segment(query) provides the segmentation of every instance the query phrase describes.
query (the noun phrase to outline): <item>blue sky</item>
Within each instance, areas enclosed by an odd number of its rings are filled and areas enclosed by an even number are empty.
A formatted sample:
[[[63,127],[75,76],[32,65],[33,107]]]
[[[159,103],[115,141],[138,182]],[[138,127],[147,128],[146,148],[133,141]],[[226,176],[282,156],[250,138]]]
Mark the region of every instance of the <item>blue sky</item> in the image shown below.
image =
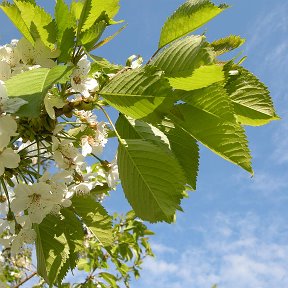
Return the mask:
[[[288,68],[288,2],[281,0],[270,1],[266,0],[230,0],[231,7],[198,32],[202,33],[207,28],[207,37],[209,41],[231,34],[238,34],[246,39],[246,44],[240,48],[248,58],[243,65],[256,75],[269,87],[278,113],[282,119],[266,126],[246,129],[253,157],[254,177],[213,154],[205,148],[201,149],[200,169],[197,191],[190,194],[190,198],[183,201],[184,213],[178,213],[176,225],[158,224],[149,227],[157,233],[151,240],[157,258],[147,260],[144,264],[141,280],[132,283],[132,288],[181,288],[185,287],[198,288],[209,288],[216,282],[219,288],[255,288],[288,287],[288,229],[287,225],[288,181],[288,124],[287,120],[288,102],[287,82]],[[115,62],[123,64],[131,54],[141,54],[147,61],[156,49],[160,30],[165,20],[183,1],[175,0],[122,0],[122,6],[118,19],[125,19],[128,24],[128,28],[112,42],[96,53]],[[120,189],[105,203],[110,211],[124,212],[129,208]],[[4,43],[18,37],[17,31],[9,25],[5,17],[0,13],[1,28],[5,24],[5,29],[0,30],[0,43]],[[38,1],[51,7],[54,0]],[[114,154],[114,145],[110,145],[109,157]]]

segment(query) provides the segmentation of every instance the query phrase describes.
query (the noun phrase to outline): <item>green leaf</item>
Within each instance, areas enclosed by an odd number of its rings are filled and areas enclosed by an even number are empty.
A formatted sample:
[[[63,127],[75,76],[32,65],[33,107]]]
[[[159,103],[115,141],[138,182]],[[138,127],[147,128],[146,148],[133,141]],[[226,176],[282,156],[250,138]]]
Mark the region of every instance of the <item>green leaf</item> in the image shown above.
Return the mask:
[[[85,14],[85,16],[82,27],[81,26],[81,31],[84,31],[91,28],[94,24],[96,20],[100,17],[103,12],[110,18],[113,18],[118,12],[120,7],[119,4],[119,0],[88,0],[90,1],[85,0],[89,3],[87,7],[87,11]]]
[[[122,113],[130,116],[135,119],[144,119],[150,122],[158,122],[163,116],[172,106],[175,100],[172,95],[172,91],[168,81],[164,79],[162,71],[155,69],[155,67],[146,66],[146,67],[139,69],[131,70],[121,74],[112,79],[99,93],[110,105]]]
[[[120,142],[118,150],[118,160],[119,174],[124,192],[136,215],[144,220],[152,222],[163,221],[172,222],[177,208],[181,209],[179,205],[182,197],[183,185],[185,181],[182,170],[178,169],[179,165],[175,158],[158,146],[148,141],[141,139],[127,139]]]
[[[101,272],[97,275],[99,275],[99,277],[103,278],[103,279],[112,286],[109,287],[114,288],[115,286],[115,288],[119,287],[116,282],[118,279],[112,274],[105,272]]]
[[[9,97],[19,97],[23,99],[29,103],[24,105],[17,111],[16,115],[26,117],[34,118],[39,116],[43,102],[45,96],[52,85],[59,81],[64,77],[68,75],[72,71],[72,67],[62,66],[55,66],[53,69],[43,68],[36,69],[19,74],[11,78],[5,83],[8,93]]]
[[[57,26],[57,41],[58,45],[60,45],[62,41],[64,35],[66,31],[76,26],[76,22],[73,16],[73,15],[69,9],[68,5],[66,4],[64,0],[57,0],[55,7],[55,18]],[[74,36],[73,38],[73,44],[74,42]]]
[[[90,196],[74,196],[72,199],[72,205],[77,215],[80,216],[82,220],[91,232],[94,235],[101,245],[106,246],[112,245],[113,238],[112,235],[112,218],[108,214],[102,205]]]
[[[168,18],[163,27],[161,33],[158,48],[162,48],[162,47],[179,38],[184,36],[189,33],[199,28],[206,23],[223,11],[228,6],[222,5],[218,7],[213,4],[208,0],[189,0],[182,5]]]
[[[245,39],[241,38],[240,36],[234,35],[230,35],[230,36],[223,38],[217,40],[211,43],[211,45],[213,48],[217,56],[218,56],[233,50],[239,47],[245,43]]]
[[[160,69],[164,71],[167,77],[184,77],[191,76],[192,72],[196,69],[203,65],[209,65],[214,64],[215,60],[215,54],[212,48],[208,44],[205,40],[205,36],[189,36],[174,42],[168,47],[164,49],[151,61],[151,65],[156,66]]]
[[[195,190],[196,186],[199,164],[199,148],[195,139],[195,138],[179,127],[175,125],[175,127],[169,129],[166,133],[170,143],[171,149],[173,153],[179,162],[185,174],[186,179],[188,184]]]
[[[178,105],[174,110],[174,116],[171,115],[173,121],[181,128],[208,148],[223,158],[241,167],[251,173],[253,173],[251,165],[251,158],[244,130],[239,124],[223,120],[222,118],[187,104]]]
[[[61,210],[61,215],[64,217],[61,220],[61,225],[69,247],[69,257],[60,270],[57,276],[58,282],[62,282],[66,275],[69,269],[72,270],[76,267],[79,259],[79,253],[83,250],[83,246],[84,234],[83,227],[80,221],[74,213],[69,209],[66,208]]]
[[[106,27],[106,23],[105,21],[101,21],[97,23],[96,23],[90,28],[81,33],[79,39],[80,42],[85,48],[88,52],[91,51],[96,43],[100,38],[104,31]]]
[[[222,119],[223,121],[227,121],[231,122],[236,123],[236,119],[234,113],[233,104],[225,89],[222,85],[218,84],[214,84],[210,86],[202,89],[185,92],[187,91],[176,91],[178,97],[182,100],[198,109],[202,110],[217,117]]]
[[[72,54],[72,53],[75,43],[74,38],[75,40],[76,34],[74,28],[67,28],[63,33],[59,49],[61,52],[59,57],[58,58],[58,62],[68,63],[71,58]]]
[[[278,120],[279,118],[276,114],[273,105],[269,92],[266,86],[262,83],[261,83],[257,77],[247,70],[236,65],[233,69],[234,71],[238,71],[238,75],[231,75],[225,87],[234,105],[234,109],[237,116],[237,119],[241,124],[255,126],[264,125],[268,123],[273,120]]]
[[[40,38],[43,43],[48,47],[52,49],[56,41],[57,29],[55,23],[50,15],[42,8],[30,2],[23,1],[19,0],[14,0],[14,2],[20,11],[21,12],[21,16],[29,30],[34,40]]]
[[[215,64],[215,65],[202,66],[196,69],[190,77],[186,77],[168,78],[168,80],[170,84],[173,88],[188,91],[194,90],[206,87],[217,82],[224,81],[225,79],[224,71],[223,70],[223,66]]]
[[[69,253],[69,247],[66,239],[62,230],[64,225],[59,225],[60,219],[53,215],[47,215],[40,225],[34,226],[37,234],[36,243],[37,265],[37,271],[40,276],[44,278],[47,283],[52,286],[56,279],[58,273],[65,262],[67,261]]]
[[[34,43],[34,40],[30,32],[30,31],[22,17],[20,11],[15,4],[11,4],[8,2],[3,2],[0,6],[0,7],[3,11],[13,23],[21,33],[24,37],[32,43]]]

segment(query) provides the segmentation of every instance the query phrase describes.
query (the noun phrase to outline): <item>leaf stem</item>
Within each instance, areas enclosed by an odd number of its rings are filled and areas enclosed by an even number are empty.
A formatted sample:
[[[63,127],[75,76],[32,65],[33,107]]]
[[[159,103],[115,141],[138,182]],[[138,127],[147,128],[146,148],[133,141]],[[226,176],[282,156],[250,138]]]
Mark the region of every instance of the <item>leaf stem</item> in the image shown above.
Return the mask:
[[[103,107],[97,104],[95,105],[98,106],[102,111],[106,117],[114,131],[119,141],[122,143],[123,141],[119,134],[118,133],[115,126],[114,125],[110,117],[106,111]]]

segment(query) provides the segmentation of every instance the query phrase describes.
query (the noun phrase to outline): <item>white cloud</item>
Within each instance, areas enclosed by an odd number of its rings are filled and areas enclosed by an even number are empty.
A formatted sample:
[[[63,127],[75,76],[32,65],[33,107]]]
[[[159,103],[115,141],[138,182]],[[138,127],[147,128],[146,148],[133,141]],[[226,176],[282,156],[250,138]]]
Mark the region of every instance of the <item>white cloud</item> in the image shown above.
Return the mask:
[[[178,247],[178,253],[172,253],[158,255],[158,258],[149,260],[145,262],[142,274],[141,281],[136,283],[133,287],[174,288],[181,288],[185,287],[194,288],[210,288],[214,283],[218,283],[219,288],[257,288],[288,287],[288,249],[287,240],[288,232],[282,229],[285,225],[284,220],[276,218],[262,219],[251,213],[244,215],[239,214],[228,217],[223,214],[217,214],[211,224],[204,232],[202,245],[184,248]]]

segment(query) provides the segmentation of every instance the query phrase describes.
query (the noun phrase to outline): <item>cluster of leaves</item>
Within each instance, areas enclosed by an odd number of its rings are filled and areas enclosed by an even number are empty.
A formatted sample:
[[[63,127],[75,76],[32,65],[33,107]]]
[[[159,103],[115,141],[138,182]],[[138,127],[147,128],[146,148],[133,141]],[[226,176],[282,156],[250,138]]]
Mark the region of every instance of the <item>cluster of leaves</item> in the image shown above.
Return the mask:
[[[14,76],[5,83],[9,97],[19,97],[27,101],[16,114],[31,121],[43,117],[43,99],[53,85],[60,85],[64,94],[58,97],[66,96],[67,81],[72,72],[71,62],[76,65],[85,53],[93,60],[92,71],[101,71],[105,74],[115,74],[112,78],[104,77],[93,101],[88,103],[82,101],[55,110],[57,116],[69,114],[74,108],[90,110],[100,106],[110,121],[109,116],[103,107],[110,106],[119,111],[119,117],[115,125],[115,134],[118,139],[118,162],[120,179],[126,197],[138,217],[151,222],[164,221],[171,223],[175,218],[176,211],[181,209],[180,203],[188,190],[195,189],[199,162],[199,143],[225,159],[252,173],[251,158],[243,125],[257,126],[262,125],[278,118],[275,112],[267,88],[251,73],[233,60],[222,62],[217,57],[237,48],[244,42],[239,36],[232,35],[211,43],[202,35],[188,35],[226,9],[227,5],[215,5],[207,0],[190,0],[185,3],[168,18],[161,31],[158,49],[145,66],[136,69],[114,64],[101,57],[90,54],[94,50],[112,40],[115,34],[105,39],[99,40],[107,26],[118,24],[113,18],[119,10],[119,0],[96,0],[72,1],[70,7],[62,0],[56,0],[54,19],[32,0],[14,0],[12,5],[5,1],[0,7],[16,26],[26,39],[35,45],[39,39],[49,50],[57,47],[58,55],[54,59],[58,65],[52,68],[40,68]],[[112,220],[100,203],[94,201],[93,197],[76,197],[72,199],[72,207],[61,209],[61,217],[49,214],[40,225],[34,227],[37,234],[36,246],[38,273],[50,286],[54,284],[59,286],[69,269],[74,269],[83,250],[82,244],[85,237],[84,224],[98,241],[85,252],[81,267],[92,272],[97,268],[105,268],[106,255],[115,255],[110,259],[115,265],[125,282],[129,280],[127,274],[131,269],[138,275],[137,269],[126,266],[122,263],[135,257],[136,266],[141,264],[141,252],[137,243],[143,234],[131,227],[134,236],[129,236],[119,227],[118,243],[113,242]],[[117,277],[100,271],[100,276],[112,287],[116,287]],[[151,253],[144,239],[142,245]],[[92,275],[86,283],[94,281]]]
[[[148,241],[148,237],[154,234],[138,219],[137,219],[134,212],[130,211],[125,216],[113,215],[113,221],[112,236],[113,240],[112,244],[104,249],[93,234],[86,233],[84,243],[80,241],[76,242],[80,260],[75,259],[75,266],[77,260],[77,265],[79,277],[76,279],[84,279],[84,275],[88,276],[80,283],[70,282],[72,283],[58,283],[59,287],[86,287],[119,288],[121,283],[128,287],[132,275],[136,278],[140,277],[139,271],[144,258],[148,256],[153,256],[153,254]],[[28,247],[19,253],[12,257],[8,248],[4,251],[1,258],[0,273],[0,279],[13,287],[18,287],[28,281],[37,274],[32,263],[32,248]],[[42,288],[47,287],[46,281],[41,278],[39,283],[33,286],[33,288]],[[76,228],[75,223],[70,223],[68,226]],[[114,275],[110,271],[115,271]],[[60,274],[57,279],[60,279]]]

